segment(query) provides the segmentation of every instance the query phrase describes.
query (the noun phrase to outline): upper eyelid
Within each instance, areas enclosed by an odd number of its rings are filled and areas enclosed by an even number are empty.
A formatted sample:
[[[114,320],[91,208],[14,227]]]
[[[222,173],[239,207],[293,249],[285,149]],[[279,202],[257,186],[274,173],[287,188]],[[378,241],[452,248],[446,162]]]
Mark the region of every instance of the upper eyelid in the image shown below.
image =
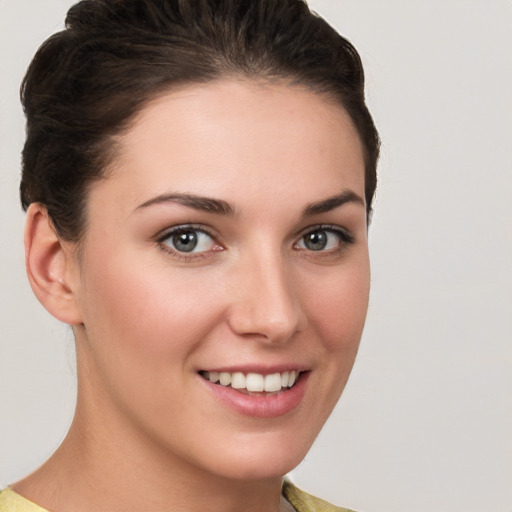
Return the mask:
[[[354,238],[352,231],[344,227],[339,225],[329,224],[317,224],[304,228],[298,232],[295,236],[300,238],[312,232],[322,230],[341,233],[350,238]]]
[[[192,223],[186,223],[184,224],[179,224],[166,228],[158,233],[154,238],[158,241],[162,241],[167,238],[172,234],[178,231],[184,231],[188,230],[193,231],[198,231],[203,233],[211,237],[212,239],[217,240],[217,235],[208,228],[203,225],[200,225]]]

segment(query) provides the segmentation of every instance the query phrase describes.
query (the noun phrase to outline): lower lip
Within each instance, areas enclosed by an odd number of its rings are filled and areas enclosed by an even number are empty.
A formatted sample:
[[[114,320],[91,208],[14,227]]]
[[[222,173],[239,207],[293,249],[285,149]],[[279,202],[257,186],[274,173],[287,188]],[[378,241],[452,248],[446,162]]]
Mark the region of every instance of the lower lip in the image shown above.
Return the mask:
[[[240,392],[230,387],[212,383],[200,376],[199,377],[213,394],[216,398],[241,415],[258,418],[273,418],[285,415],[291,412],[298,407],[304,397],[309,377],[309,372],[302,372],[297,382],[292,388],[270,395],[251,395]]]

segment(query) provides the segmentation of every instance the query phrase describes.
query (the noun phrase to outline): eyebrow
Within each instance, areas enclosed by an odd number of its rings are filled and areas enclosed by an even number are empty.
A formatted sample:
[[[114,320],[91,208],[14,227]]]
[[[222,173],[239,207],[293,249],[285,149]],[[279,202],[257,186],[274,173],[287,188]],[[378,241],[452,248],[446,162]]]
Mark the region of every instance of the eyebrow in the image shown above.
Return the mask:
[[[233,207],[227,202],[222,200],[199,196],[191,194],[186,194],[175,193],[171,194],[163,194],[149,200],[138,206],[135,211],[143,209],[153,205],[168,203],[175,203],[190,208],[204,212],[230,216],[234,215],[235,212]]]
[[[309,204],[303,211],[303,216],[306,217],[328,212],[347,203],[356,203],[365,207],[365,202],[361,197],[351,190],[346,190],[339,194],[328,198],[327,199]]]
[[[177,204],[200,211],[227,216],[231,216],[235,214],[235,210],[227,201],[190,194],[173,193],[171,194],[162,194],[147,201],[138,206],[134,211],[138,211],[151,206],[160,204],[171,203]],[[346,190],[339,194],[320,201],[309,204],[303,211],[303,217],[306,217],[325,213],[337,208],[347,203],[357,203],[365,207],[364,200],[354,192],[350,190]]]

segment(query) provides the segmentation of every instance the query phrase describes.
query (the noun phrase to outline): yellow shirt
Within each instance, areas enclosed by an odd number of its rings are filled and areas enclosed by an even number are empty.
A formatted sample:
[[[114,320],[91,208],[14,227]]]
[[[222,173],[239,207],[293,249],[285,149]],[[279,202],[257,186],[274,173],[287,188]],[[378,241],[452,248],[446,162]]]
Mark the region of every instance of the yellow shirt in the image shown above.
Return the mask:
[[[349,509],[335,506],[319,498],[313,496],[302,491],[292,484],[288,479],[283,480],[282,494],[285,498],[293,507],[298,512],[355,512]],[[0,512],[4,512],[1,509],[0,507]]]
[[[0,512],[49,512],[19,495],[11,489],[8,488],[0,492]]]
[[[283,482],[282,494],[285,498],[293,507],[298,512],[353,512],[348,509],[337,507],[325,501],[310,495],[300,490],[287,480]],[[21,496],[11,489],[8,488],[0,492],[0,512],[48,512],[48,511]]]

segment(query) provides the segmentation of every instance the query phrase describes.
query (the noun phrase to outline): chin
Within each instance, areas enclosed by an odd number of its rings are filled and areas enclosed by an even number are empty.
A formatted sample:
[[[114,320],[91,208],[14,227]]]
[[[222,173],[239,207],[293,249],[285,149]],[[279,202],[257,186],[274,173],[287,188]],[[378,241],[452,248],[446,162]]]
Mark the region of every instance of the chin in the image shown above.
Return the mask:
[[[304,459],[313,441],[293,440],[292,435],[288,435],[282,440],[267,440],[255,438],[252,442],[238,443],[225,453],[221,461],[216,461],[214,470],[227,478],[239,480],[259,480],[281,478],[295,468]]]
[[[303,459],[283,460],[268,456],[264,461],[258,459],[241,461],[239,463],[224,465],[216,468],[216,472],[221,472],[222,476],[231,480],[252,481],[258,480],[281,479],[298,465]]]

